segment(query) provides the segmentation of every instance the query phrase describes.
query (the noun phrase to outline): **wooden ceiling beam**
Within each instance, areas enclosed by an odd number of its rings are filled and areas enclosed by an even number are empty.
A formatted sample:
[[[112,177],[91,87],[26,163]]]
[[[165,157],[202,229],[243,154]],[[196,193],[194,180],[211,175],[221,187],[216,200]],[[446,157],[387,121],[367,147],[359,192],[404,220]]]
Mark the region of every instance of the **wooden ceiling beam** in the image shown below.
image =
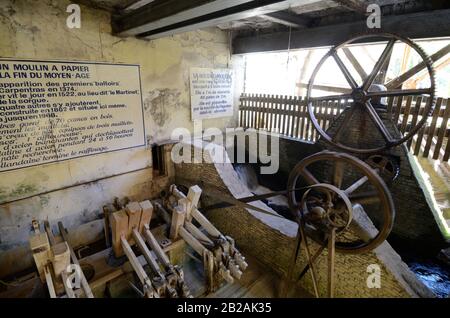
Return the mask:
[[[116,35],[123,36],[137,36],[148,39],[153,39],[161,37],[194,30],[201,28],[216,26],[220,24],[252,17],[269,14],[274,12],[286,10],[293,6],[315,3],[321,0],[205,0],[191,0],[187,1],[171,0],[164,2],[160,2],[156,1],[147,5],[124,16],[117,16],[113,17],[113,31]]]
[[[354,36],[362,34],[369,31],[365,20],[361,21],[303,29],[292,32],[291,37],[289,36],[289,32],[279,32],[264,34],[260,34],[257,36],[238,36],[233,39],[233,54],[241,54],[255,52],[263,52],[287,50],[288,46],[292,49],[298,49],[322,47],[327,47],[339,44]],[[382,27],[382,31],[387,32],[391,32],[415,39],[428,38],[450,37],[450,9],[441,10],[427,11],[416,13],[383,17]],[[372,41],[379,41],[375,37]]]
[[[264,15],[261,15],[260,17],[272,22],[276,23],[295,28],[303,28],[307,27],[311,20],[289,12],[287,11],[278,11],[280,12],[275,12]]]
[[[366,15],[367,13],[367,7],[362,1],[358,0],[333,0],[333,1],[342,6],[352,11],[354,11],[363,15]]]

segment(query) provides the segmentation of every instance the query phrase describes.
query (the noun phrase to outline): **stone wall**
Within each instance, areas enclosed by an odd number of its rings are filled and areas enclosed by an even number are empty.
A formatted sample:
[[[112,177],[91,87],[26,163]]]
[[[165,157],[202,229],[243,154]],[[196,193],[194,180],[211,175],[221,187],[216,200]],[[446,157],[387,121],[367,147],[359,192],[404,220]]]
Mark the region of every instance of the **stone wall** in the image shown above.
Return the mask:
[[[114,198],[128,196],[135,200],[152,197],[170,182],[166,179],[153,179],[150,145],[164,142],[169,139],[174,128],[183,127],[194,130],[190,116],[189,69],[193,67],[231,68],[239,64],[239,57],[231,61],[228,34],[216,28],[201,30],[153,41],[146,41],[133,38],[120,38],[111,35],[110,16],[108,12],[81,6],[81,29],[69,29],[66,25],[68,0],[41,0],[2,0],[0,4],[0,58],[121,63],[140,64],[147,147],[121,151],[0,173],[0,277],[22,270],[32,264],[27,241],[31,231],[31,221],[48,219],[54,226],[61,219],[68,229],[98,218],[103,205]],[[235,126],[236,116],[202,121],[203,128],[214,127],[221,129]],[[236,100],[239,96],[240,79],[236,78]]]

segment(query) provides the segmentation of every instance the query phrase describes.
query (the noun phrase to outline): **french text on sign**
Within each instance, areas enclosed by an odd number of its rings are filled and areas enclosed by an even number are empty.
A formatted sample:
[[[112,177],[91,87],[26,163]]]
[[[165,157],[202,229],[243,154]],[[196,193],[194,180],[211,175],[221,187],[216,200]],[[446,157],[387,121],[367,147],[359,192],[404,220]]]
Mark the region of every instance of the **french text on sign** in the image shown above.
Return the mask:
[[[6,171],[85,156],[143,146],[145,145],[145,135],[139,69],[137,65],[19,60],[0,59],[0,171]]]
[[[191,68],[190,76],[191,102],[191,114],[192,120],[196,120],[212,118],[227,117],[233,116],[233,71],[228,69]]]

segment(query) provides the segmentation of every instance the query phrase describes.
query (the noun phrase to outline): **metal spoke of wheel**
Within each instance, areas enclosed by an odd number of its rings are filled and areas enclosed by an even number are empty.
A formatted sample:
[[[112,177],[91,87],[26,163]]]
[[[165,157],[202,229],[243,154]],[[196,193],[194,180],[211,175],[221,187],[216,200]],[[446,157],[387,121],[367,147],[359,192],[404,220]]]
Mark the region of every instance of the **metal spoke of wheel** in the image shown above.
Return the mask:
[[[335,50],[332,54],[332,55],[336,62],[338,66],[341,70],[344,76],[352,89],[353,89],[357,88],[358,85],[345,65],[338,55],[336,51]]]
[[[377,172],[366,163],[350,154],[324,151],[305,158],[296,165],[289,175],[287,186],[289,207],[300,226],[298,231],[303,231],[301,222],[307,225],[307,237],[321,246],[328,246],[327,241],[323,241],[329,239],[328,231],[332,227],[337,228],[336,235],[342,235],[353,218],[351,213],[353,204],[370,204],[378,201],[378,209],[374,212],[377,216],[371,214],[370,218],[377,221],[379,231],[377,235],[367,240],[354,239],[336,240],[335,245],[336,251],[349,254],[365,253],[374,249],[384,241],[392,230],[395,213],[394,204],[388,188]],[[303,193],[301,202],[298,201],[298,196],[291,189],[297,188],[297,182],[299,178],[305,179],[304,170],[320,171],[320,180],[327,180],[327,182],[309,186],[307,191]],[[320,207],[327,212],[325,223],[320,219],[304,218],[305,212],[314,207]],[[347,182],[346,170],[354,171],[359,174]],[[308,264],[312,263],[316,257],[310,254]],[[340,180],[341,168],[345,171],[343,181]],[[314,189],[326,189],[326,191],[316,190],[320,193],[311,192]],[[308,266],[302,270],[302,276],[306,273]],[[341,226],[344,219],[348,222],[346,226]],[[342,162],[344,166],[336,166],[337,162]],[[341,184],[340,189],[332,183]],[[334,207],[332,212],[329,207]],[[331,196],[326,192],[332,192]],[[321,193],[328,196],[318,195]]]
[[[378,193],[376,192],[365,192],[367,193],[363,193],[351,195],[350,194],[349,198],[353,204],[359,204],[363,205],[365,204],[369,205],[371,204],[380,203],[380,199]]]
[[[396,39],[391,39],[388,43],[385,49],[381,55],[379,59],[375,65],[374,68],[368,77],[364,82],[363,86],[363,90],[368,91],[368,90],[373,83],[379,72],[386,62],[386,61],[390,56],[392,50],[396,41]]]
[[[360,187],[369,180],[367,176],[364,176],[358,180],[350,186],[344,191],[347,196],[348,196],[358,189]]]
[[[342,161],[336,161],[334,165],[333,181],[333,185],[340,189],[342,185],[342,182],[344,174],[344,162]]]
[[[344,111],[344,117],[342,121],[336,130],[334,135],[331,139],[333,140],[331,141],[337,142],[344,127],[345,126],[347,126],[352,117],[354,113],[356,108],[356,104],[352,104],[352,105],[349,109]]]
[[[385,139],[387,143],[392,143],[393,139],[390,133],[378,115],[375,109],[369,101],[368,102],[367,100],[365,109],[366,109],[370,117],[374,123],[376,127],[380,132],[383,138]]]
[[[432,93],[431,87],[426,89],[403,89],[405,90],[400,89],[396,90],[392,90],[376,92],[368,92],[367,95],[369,97],[384,97],[401,96],[422,95],[426,94],[428,95]]]
[[[312,185],[320,183],[308,169],[304,168],[301,173],[305,181],[310,185]]]
[[[350,94],[343,94],[339,95],[332,95],[320,97],[312,97],[311,96],[310,101],[314,102],[316,101],[320,101],[331,100],[329,101],[336,100],[340,100],[344,99],[346,100],[351,99],[354,97]]]

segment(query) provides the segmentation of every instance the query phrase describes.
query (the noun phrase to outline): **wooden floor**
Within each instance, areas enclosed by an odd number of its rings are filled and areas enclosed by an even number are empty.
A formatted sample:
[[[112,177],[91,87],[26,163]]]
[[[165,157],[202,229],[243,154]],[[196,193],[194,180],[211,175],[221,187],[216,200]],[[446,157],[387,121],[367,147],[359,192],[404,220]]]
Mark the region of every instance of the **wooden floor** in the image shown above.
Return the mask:
[[[246,256],[249,266],[244,273],[240,281],[236,281],[232,284],[226,284],[214,293],[206,295],[204,285],[204,278],[202,270],[202,265],[197,261],[192,259],[187,261],[184,268],[186,282],[190,288],[195,297],[220,298],[278,298],[281,281],[280,277],[267,269],[253,258]],[[298,287],[288,296],[294,298],[311,298],[310,294]]]

